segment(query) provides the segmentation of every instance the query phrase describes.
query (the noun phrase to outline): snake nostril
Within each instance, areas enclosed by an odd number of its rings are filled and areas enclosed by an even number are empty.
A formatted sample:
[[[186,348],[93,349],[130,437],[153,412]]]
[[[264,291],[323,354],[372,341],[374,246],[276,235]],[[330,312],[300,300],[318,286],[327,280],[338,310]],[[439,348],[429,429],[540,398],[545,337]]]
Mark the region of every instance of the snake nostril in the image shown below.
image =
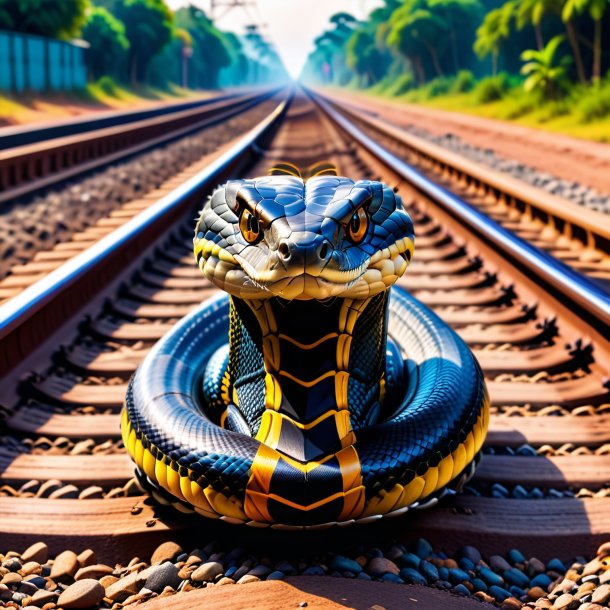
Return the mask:
[[[320,248],[319,251],[319,258],[324,261],[328,259],[330,253],[330,249],[328,243],[324,242]]]
[[[289,260],[291,255],[289,245],[285,242],[281,242],[279,245],[278,249],[278,253],[280,257],[284,260]]]

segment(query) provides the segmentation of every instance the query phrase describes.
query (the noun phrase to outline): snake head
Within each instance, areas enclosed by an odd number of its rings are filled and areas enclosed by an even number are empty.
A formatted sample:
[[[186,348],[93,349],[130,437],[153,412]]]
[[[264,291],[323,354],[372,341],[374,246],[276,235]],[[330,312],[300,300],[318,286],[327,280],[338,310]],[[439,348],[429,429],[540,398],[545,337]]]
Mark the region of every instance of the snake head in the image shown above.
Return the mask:
[[[380,182],[332,176],[313,177],[306,181],[292,176],[270,176],[244,180],[233,180],[216,190],[203,207],[195,230],[194,251],[197,262],[204,275],[218,287],[235,296],[246,299],[261,299],[279,297],[289,300],[322,300],[336,296],[359,299],[369,298],[389,288],[404,272],[412,257],[414,245],[413,224],[398,195],[388,186]]]

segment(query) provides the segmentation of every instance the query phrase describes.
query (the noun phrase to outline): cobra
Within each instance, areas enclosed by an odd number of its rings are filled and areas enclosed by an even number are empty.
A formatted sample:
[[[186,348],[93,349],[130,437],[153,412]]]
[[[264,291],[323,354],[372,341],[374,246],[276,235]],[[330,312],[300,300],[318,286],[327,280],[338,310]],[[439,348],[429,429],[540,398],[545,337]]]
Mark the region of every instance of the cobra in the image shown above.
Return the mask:
[[[440,496],[455,492],[473,472],[488,427],[489,403],[480,367],[463,341],[436,315],[403,290],[393,286],[411,261],[414,245],[413,225],[398,195],[384,183],[338,177],[328,165],[304,181],[291,166],[281,165],[268,177],[231,181],[216,190],[205,204],[196,227],[194,254],[204,276],[226,293],[207,301],[185,318],[152,349],[130,383],[122,419],[123,439],[141,481],[159,501],[213,518],[260,527],[318,528],[340,523],[365,522],[434,504]]]

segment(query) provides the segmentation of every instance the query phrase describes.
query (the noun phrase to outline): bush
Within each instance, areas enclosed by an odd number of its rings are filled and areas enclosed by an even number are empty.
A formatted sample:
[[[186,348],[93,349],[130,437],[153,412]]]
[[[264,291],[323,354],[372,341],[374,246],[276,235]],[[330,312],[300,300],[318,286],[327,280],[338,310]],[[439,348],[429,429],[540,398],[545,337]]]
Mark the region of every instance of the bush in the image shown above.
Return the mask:
[[[438,77],[428,83],[425,88],[425,92],[428,98],[432,98],[447,94],[452,91],[453,83],[453,79],[449,77]]]
[[[474,75],[468,70],[460,70],[454,78],[452,88],[451,88],[453,93],[465,93],[470,91],[475,88],[476,81]]]
[[[103,76],[96,81],[95,84],[101,91],[107,95],[112,96],[116,96],[117,86],[115,82],[112,77],[105,75],[107,76]]]
[[[587,123],[610,116],[610,79],[607,77],[598,87],[589,87],[583,94],[577,105],[577,112],[582,123]]]
[[[508,75],[505,73],[501,73],[496,76],[485,78],[481,80],[474,90],[475,98],[477,102],[482,104],[500,100],[503,98],[510,89],[510,81]]]
[[[404,94],[412,90],[416,86],[414,79],[412,75],[408,73],[402,74],[391,82],[386,88],[386,93],[395,96],[399,96]]]

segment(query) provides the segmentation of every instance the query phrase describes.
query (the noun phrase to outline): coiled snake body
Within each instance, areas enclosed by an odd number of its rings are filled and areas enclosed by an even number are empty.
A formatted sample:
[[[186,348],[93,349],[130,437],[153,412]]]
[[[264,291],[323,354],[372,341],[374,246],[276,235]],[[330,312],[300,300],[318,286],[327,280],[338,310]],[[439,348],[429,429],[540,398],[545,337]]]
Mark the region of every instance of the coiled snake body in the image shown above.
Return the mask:
[[[215,191],[202,210],[194,241],[195,257],[205,277],[229,294],[210,299],[185,318],[153,348],[131,381],[122,420],[123,439],[141,480],[160,501],[212,517],[255,526],[317,527],[353,521],[366,521],[434,503],[439,496],[457,489],[472,472],[487,429],[490,408],[481,372],[468,347],[447,325],[407,293],[391,285],[404,273],[413,253],[413,227],[398,195],[382,183],[321,174],[305,181],[294,175],[276,175],[248,180],[234,180]],[[292,173],[284,165],[275,172]]]

